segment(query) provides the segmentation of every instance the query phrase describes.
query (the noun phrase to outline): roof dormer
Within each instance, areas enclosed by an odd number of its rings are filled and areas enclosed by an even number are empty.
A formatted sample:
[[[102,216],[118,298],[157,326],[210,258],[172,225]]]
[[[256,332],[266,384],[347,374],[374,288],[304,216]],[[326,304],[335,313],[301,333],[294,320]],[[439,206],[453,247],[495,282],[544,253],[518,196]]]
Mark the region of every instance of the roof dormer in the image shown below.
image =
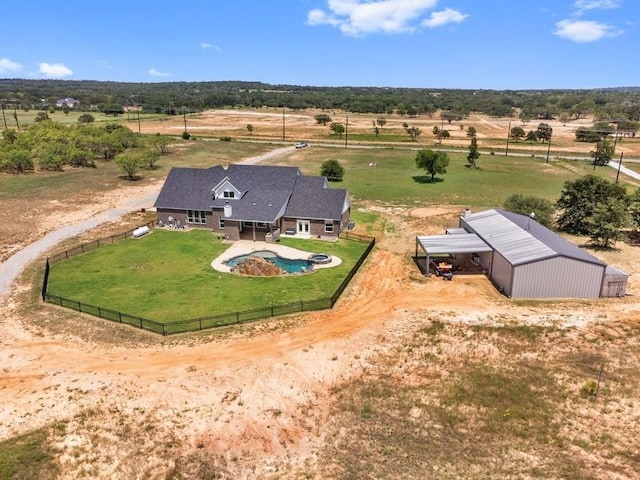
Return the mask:
[[[238,199],[242,197],[243,193],[231,183],[228,177],[225,177],[222,181],[217,184],[212,190],[214,194],[214,199],[220,198],[229,200],[232,199]]]

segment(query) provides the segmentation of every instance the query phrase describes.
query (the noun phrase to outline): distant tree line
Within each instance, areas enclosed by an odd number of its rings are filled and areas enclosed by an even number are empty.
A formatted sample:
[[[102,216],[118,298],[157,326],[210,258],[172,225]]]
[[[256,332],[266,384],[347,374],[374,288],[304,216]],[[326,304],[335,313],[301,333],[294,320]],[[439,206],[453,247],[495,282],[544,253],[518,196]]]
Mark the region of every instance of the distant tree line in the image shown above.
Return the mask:
[[[479,112],[498,117],[519,117],[525,124],[531,120],[541,121],[555,119],[565,122],[584,118],[588,116],[604,121],[610,120],[636,122],[640,121],[640,88],[585,89],[581,90],[477,90],[410,88],[356,87],[325,87],[282,85],[272,85],[259,82],[222,81],[214,82],[183,82],[141,83],[53,80],[2,79],[0,83],[0,103],[8,108],[45,109],[54,106],[58,99],[72,97],[78,101],[78,109],[85,111],[107,111],[113,115],[121,114],[123,106],[140,107],[147,112],[178,114],[214,108],[242,107],[249,108],[270,107],[274,108],[305,109],[314,108],[329,112],[342,110],[350,112],[400,116],[410,118],[442,112],[442,118],[449,123],[465,118],[471,112]]]

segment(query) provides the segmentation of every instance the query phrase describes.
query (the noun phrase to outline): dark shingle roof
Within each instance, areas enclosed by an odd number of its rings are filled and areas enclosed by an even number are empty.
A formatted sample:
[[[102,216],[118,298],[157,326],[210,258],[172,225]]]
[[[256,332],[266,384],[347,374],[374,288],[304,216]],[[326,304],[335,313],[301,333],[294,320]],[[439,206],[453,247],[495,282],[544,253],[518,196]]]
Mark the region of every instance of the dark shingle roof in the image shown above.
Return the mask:
[[[159,194],[154,205],[157,208],[165,208],[183,210],[210,210],[212,203],[212,187],[221,181],[227,173],[221,165],[207,169],[172,167]]]
[[[155,207],[180,210],[207,210],[224,207],[228,202],[232,209],[231,219],[241,221],[272,222],[285,215],[299,218],[318,219],[340,219],[347,196],[346,190],[338,189],[329,189],[325,177],[307,177],[300,174],[299,168],[291,167],[231,164],[225,169],[219,165],[208,169],[184,168],[172,168],[155,203]],[[242,193],[242,197],[233,199],[223,198],[214,199],[214,187],[218,186],[225,178]]]
[[[326,186],[326,181],[324,177],[299,177],[297,181],[285,213],[287,217],[314,219],[327,219],[336,220],[340,219],[347,199],[347,191],[343,189],[331,189]]]

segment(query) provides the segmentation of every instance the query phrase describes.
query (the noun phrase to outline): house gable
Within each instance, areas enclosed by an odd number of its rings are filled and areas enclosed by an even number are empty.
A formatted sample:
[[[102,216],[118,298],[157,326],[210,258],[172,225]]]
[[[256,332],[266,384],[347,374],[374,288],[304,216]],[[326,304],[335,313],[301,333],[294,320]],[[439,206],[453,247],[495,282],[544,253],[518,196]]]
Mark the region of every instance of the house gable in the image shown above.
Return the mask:
[[[221,198],[227,200],[234,199],[238,199],[242,197],[244,193],[239,189],[234,186],[227,176],[219,183],[212,189],[214,199]]]

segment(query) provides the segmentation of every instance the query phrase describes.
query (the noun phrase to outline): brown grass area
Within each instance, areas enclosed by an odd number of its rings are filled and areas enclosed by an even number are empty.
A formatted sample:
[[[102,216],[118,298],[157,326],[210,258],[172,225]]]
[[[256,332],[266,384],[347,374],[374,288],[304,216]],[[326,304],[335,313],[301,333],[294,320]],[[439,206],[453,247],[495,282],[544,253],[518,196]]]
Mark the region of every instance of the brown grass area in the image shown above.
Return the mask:
[[[231,329],[165,339],[38,302],[41,264],[27,268],[0,314],[0,393],[0,440],[42,427],[57,467],[50,472],[58,478],[131,478],[172,479],[203,478],[315,479],[334,478],[634,478],[640,470],[637,442],[640,413],[640,334],[639,279],[630,277],[628,298],[585,301],[511,301],[499,295],[482,275],[458,275],[451,283],[422,276],[412,261],[415,234],[437,233],[454,224],[458,210],[445,207],[387,209],[378,205],[362,206],[381,215],[377,248],[333,310],[279,318]],[[131,190],[106,192],[81,206],[62,194],[57,200],[66,207],[46,211],[49,227],[33,226],[33,237],[141,193]],[[620,243],[615,251],[594,254],[632,273],[640,271],[638,248]],[[140,211],[82,236],[88,241],[137,224],[146,217]]]

